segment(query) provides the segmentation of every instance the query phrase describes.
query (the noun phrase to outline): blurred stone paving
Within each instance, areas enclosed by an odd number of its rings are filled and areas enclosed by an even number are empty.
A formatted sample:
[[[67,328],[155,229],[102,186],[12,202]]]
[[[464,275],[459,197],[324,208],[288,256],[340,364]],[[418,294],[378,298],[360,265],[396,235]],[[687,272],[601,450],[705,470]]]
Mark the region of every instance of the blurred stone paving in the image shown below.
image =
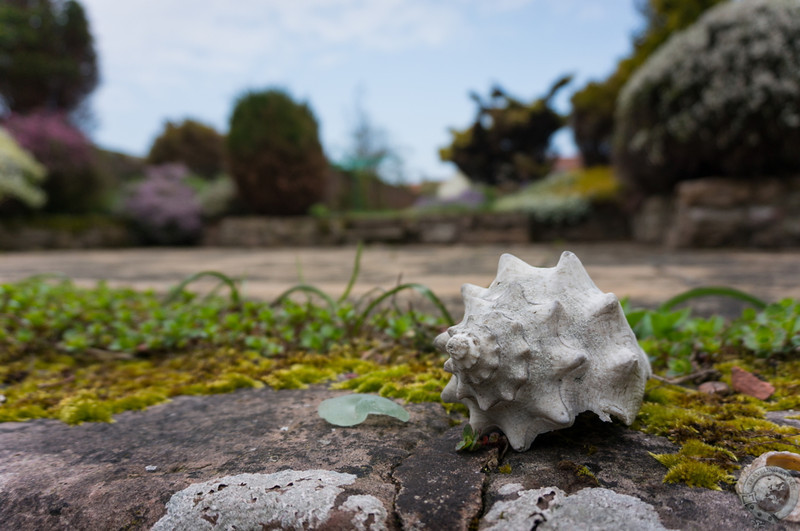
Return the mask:
[[[507,251],[535,266],[553,267],[563,250],[569,250],[578,255],[598,288],[630,299],[637,305],[654,306],[687,289],[710,285],[734,287],[772,302],[785,297],[800,298],[800,249],[776,251],[744,250],[672,250],[626,243],[597,244],[556,244],[471,246],[369,246],[364,249],[358,281],[353,292],[356,297],[376,288],[389,289],[401,282],[414,282],[429,286],[452,310],[456,318],[463,309],[459,289],[464,282],[486,287],[494,278],[499,257]],[[84,285],[90,286],[105,279],[113,286],[131,286],[139,289],[150,288],[163,292],[193,273],[210,269],[243,280],[242,291],[246,297],[269,300],[301,281],[318,287],[332,295],[341,295],[352,272],[356,249],[351,247],[253,249],[231,248],[159,248],[14,252],[0,253],[0,282],[15,281],[34,274],[61,273]],[[217,285],[217,280],[207,278],[192,285],[197,291],[208,290]],[[721,305],[712,302],[709,311],[718,311]]]

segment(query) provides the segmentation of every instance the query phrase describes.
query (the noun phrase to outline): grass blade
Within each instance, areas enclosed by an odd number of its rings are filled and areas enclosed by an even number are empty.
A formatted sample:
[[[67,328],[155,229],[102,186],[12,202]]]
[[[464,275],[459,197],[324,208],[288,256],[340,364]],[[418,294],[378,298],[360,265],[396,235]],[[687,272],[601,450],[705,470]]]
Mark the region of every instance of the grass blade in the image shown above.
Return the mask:
[[[165,305],[175,301],[180,293],[184,290],[186,286],[204,277],[210,276],[219,279],[221,283],[227,285],[230,291],[231,302],[235,305],[239,305],[241,302],[240,294],[235,281],[230,277],[218,271],[204,271],[193,274],[186,278],[173,288],[170,291],[164,300]]]
[[[316,295],[325,301],[328,305],[332,313],[336,313],[337,304],[331,297],[319,288],[305,284],[299,284],[288,289],[282,293],[272,302],[271,306],[277,306],[291,295],[298,292]]]
[[[346,300],[349,296],[360,272],[360,267],[361,257],[363,249],[363,242],[359,241],[356,252],[353,269],[349,280],[345,290],[337,302],[340,304]]]
[[[695,298],[710,296],[719,296],[731,298],[745,302],[761,310],[765,309],[768,303],[754,296],[734,288],[715,286],[708,286],[691,289],[672,298],[663,303],[658,309],[662,311],[670,310],[677,305]]]
[[[359,316],[354,327],[354,333],[358,333],[369,315],[380,303],[402,291],[410,289],[416,291],[428,299],[435,305],[447,322],[451,326],[454,322],[450,314],[440,299],[427,287],[421,284],[413,283],[407,283],[395,287],[373,300]]]

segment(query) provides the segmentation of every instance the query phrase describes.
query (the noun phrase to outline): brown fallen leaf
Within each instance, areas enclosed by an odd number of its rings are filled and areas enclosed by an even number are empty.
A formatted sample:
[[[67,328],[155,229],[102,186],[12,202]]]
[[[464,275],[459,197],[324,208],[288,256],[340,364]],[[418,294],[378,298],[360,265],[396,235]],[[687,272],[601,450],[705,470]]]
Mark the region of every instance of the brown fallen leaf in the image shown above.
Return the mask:
[[[732,387],[735,391],[763,400],[767,400],[775,391],[775,387],[768,382],[761,380],[751,373],[735,365],[732,369],[731,379]]]

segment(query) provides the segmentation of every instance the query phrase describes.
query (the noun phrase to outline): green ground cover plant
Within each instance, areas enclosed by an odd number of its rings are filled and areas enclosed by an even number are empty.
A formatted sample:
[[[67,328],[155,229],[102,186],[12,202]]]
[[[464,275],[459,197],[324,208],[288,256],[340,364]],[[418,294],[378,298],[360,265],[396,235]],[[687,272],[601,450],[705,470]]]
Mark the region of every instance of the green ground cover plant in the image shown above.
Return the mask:
[[[442,369],[444,358],[432,348],[432,339],[453,321],[441,301],[424,286],[406,283],[384,292],[374,291],[357,300],[350,295],[359,273],[360,249],[349,282],[342,295],[335,297],[309,285],[301,283],[269,302],[249,300],[242,294],[239,282],[213,270],[192,275],[166,295],[104,285],[80,288],[66,278],[39,276],[0,286],[0,422],[52,417],[74,425],[87,421],[112,421],[115,413],[148,407],[178,395],[219,393],[266,386],[282,389],[321,385],[412,402],[442,402],[439,395],[451,376]],[[669,438],[681,447],[676,454],[653,455],[666,467],[665,480],[706,488],[728,488],[741,459],[771,450],[800,450],[800,429],[767,421],[767,411],[800,409],[800,301],[787,299],[770,305],[729,288],[706,288],[674,298],[657,309],[636,309],[622,302],[630,323],[651,360],[655,374],[647,387],[644,404],[632,428]],[[715,379],[729,384],[734,365],[767,379],[777,390],[767,401],[741,394],[709,395],[696,390],[698,382]],[[693,316],[690,309],[675,309],[701,295],[727,295],[753,304],[736,319]],[[196,280],[209,277],[220,280],[220,288],[204,296],[188,290]],[[462,448],[475,449],[492,435],[470,433]],[[421,294],[430,311],[419,311],[417,300],[399,296],[408,290]],[[466,411],[458,405],[444,404],[457,417]]]
[[[165,295],[100,284],[90,289],[76,287],[70,280],[54,276],[37,276],[11,284],[0,285],[0,392],[4,400],[0,406],[0,422],[42,417],[58,418],[70,423],[111,419],[112,413],[146,407],[177,395],[225,392],[244,387],[296,388],[345,378],[354,386],[373,386],[358,379],[360,375],[377,374],[391,363],[396,386],[390,396],[415,401],[430,400],[445,384],[444,373],[430,362],[432,337],[453,321],[441,301],[424,286],[408,283],[352,301],[350,295],[358,275],[361,251],[359,247],[352,276],[343,294],[336,299],[315,287],[300,283],[269,303],[244,299],[236,281],[218,272],[206,271],[190,276]],[[404,291],[417,291],[441,312],[438,316],[416,310],[412,304],[402,309],[398,297]],[[187,289],[193,282],[205,277],[217,278],[228,291],[225,297],[214,292],[203,298]]]

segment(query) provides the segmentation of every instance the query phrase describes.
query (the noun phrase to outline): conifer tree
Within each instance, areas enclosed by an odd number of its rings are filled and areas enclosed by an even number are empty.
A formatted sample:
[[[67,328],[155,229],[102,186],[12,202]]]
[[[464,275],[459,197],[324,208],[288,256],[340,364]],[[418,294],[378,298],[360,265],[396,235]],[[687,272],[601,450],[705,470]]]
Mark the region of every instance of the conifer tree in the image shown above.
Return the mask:
[[[3,0],[0,4],[0,97],[6,111],[26,114],[36,109],[43,108],[53,111],[74,111],[97,86],[99,78],[94,42],[84,10],[80,3],[74,0]]]

